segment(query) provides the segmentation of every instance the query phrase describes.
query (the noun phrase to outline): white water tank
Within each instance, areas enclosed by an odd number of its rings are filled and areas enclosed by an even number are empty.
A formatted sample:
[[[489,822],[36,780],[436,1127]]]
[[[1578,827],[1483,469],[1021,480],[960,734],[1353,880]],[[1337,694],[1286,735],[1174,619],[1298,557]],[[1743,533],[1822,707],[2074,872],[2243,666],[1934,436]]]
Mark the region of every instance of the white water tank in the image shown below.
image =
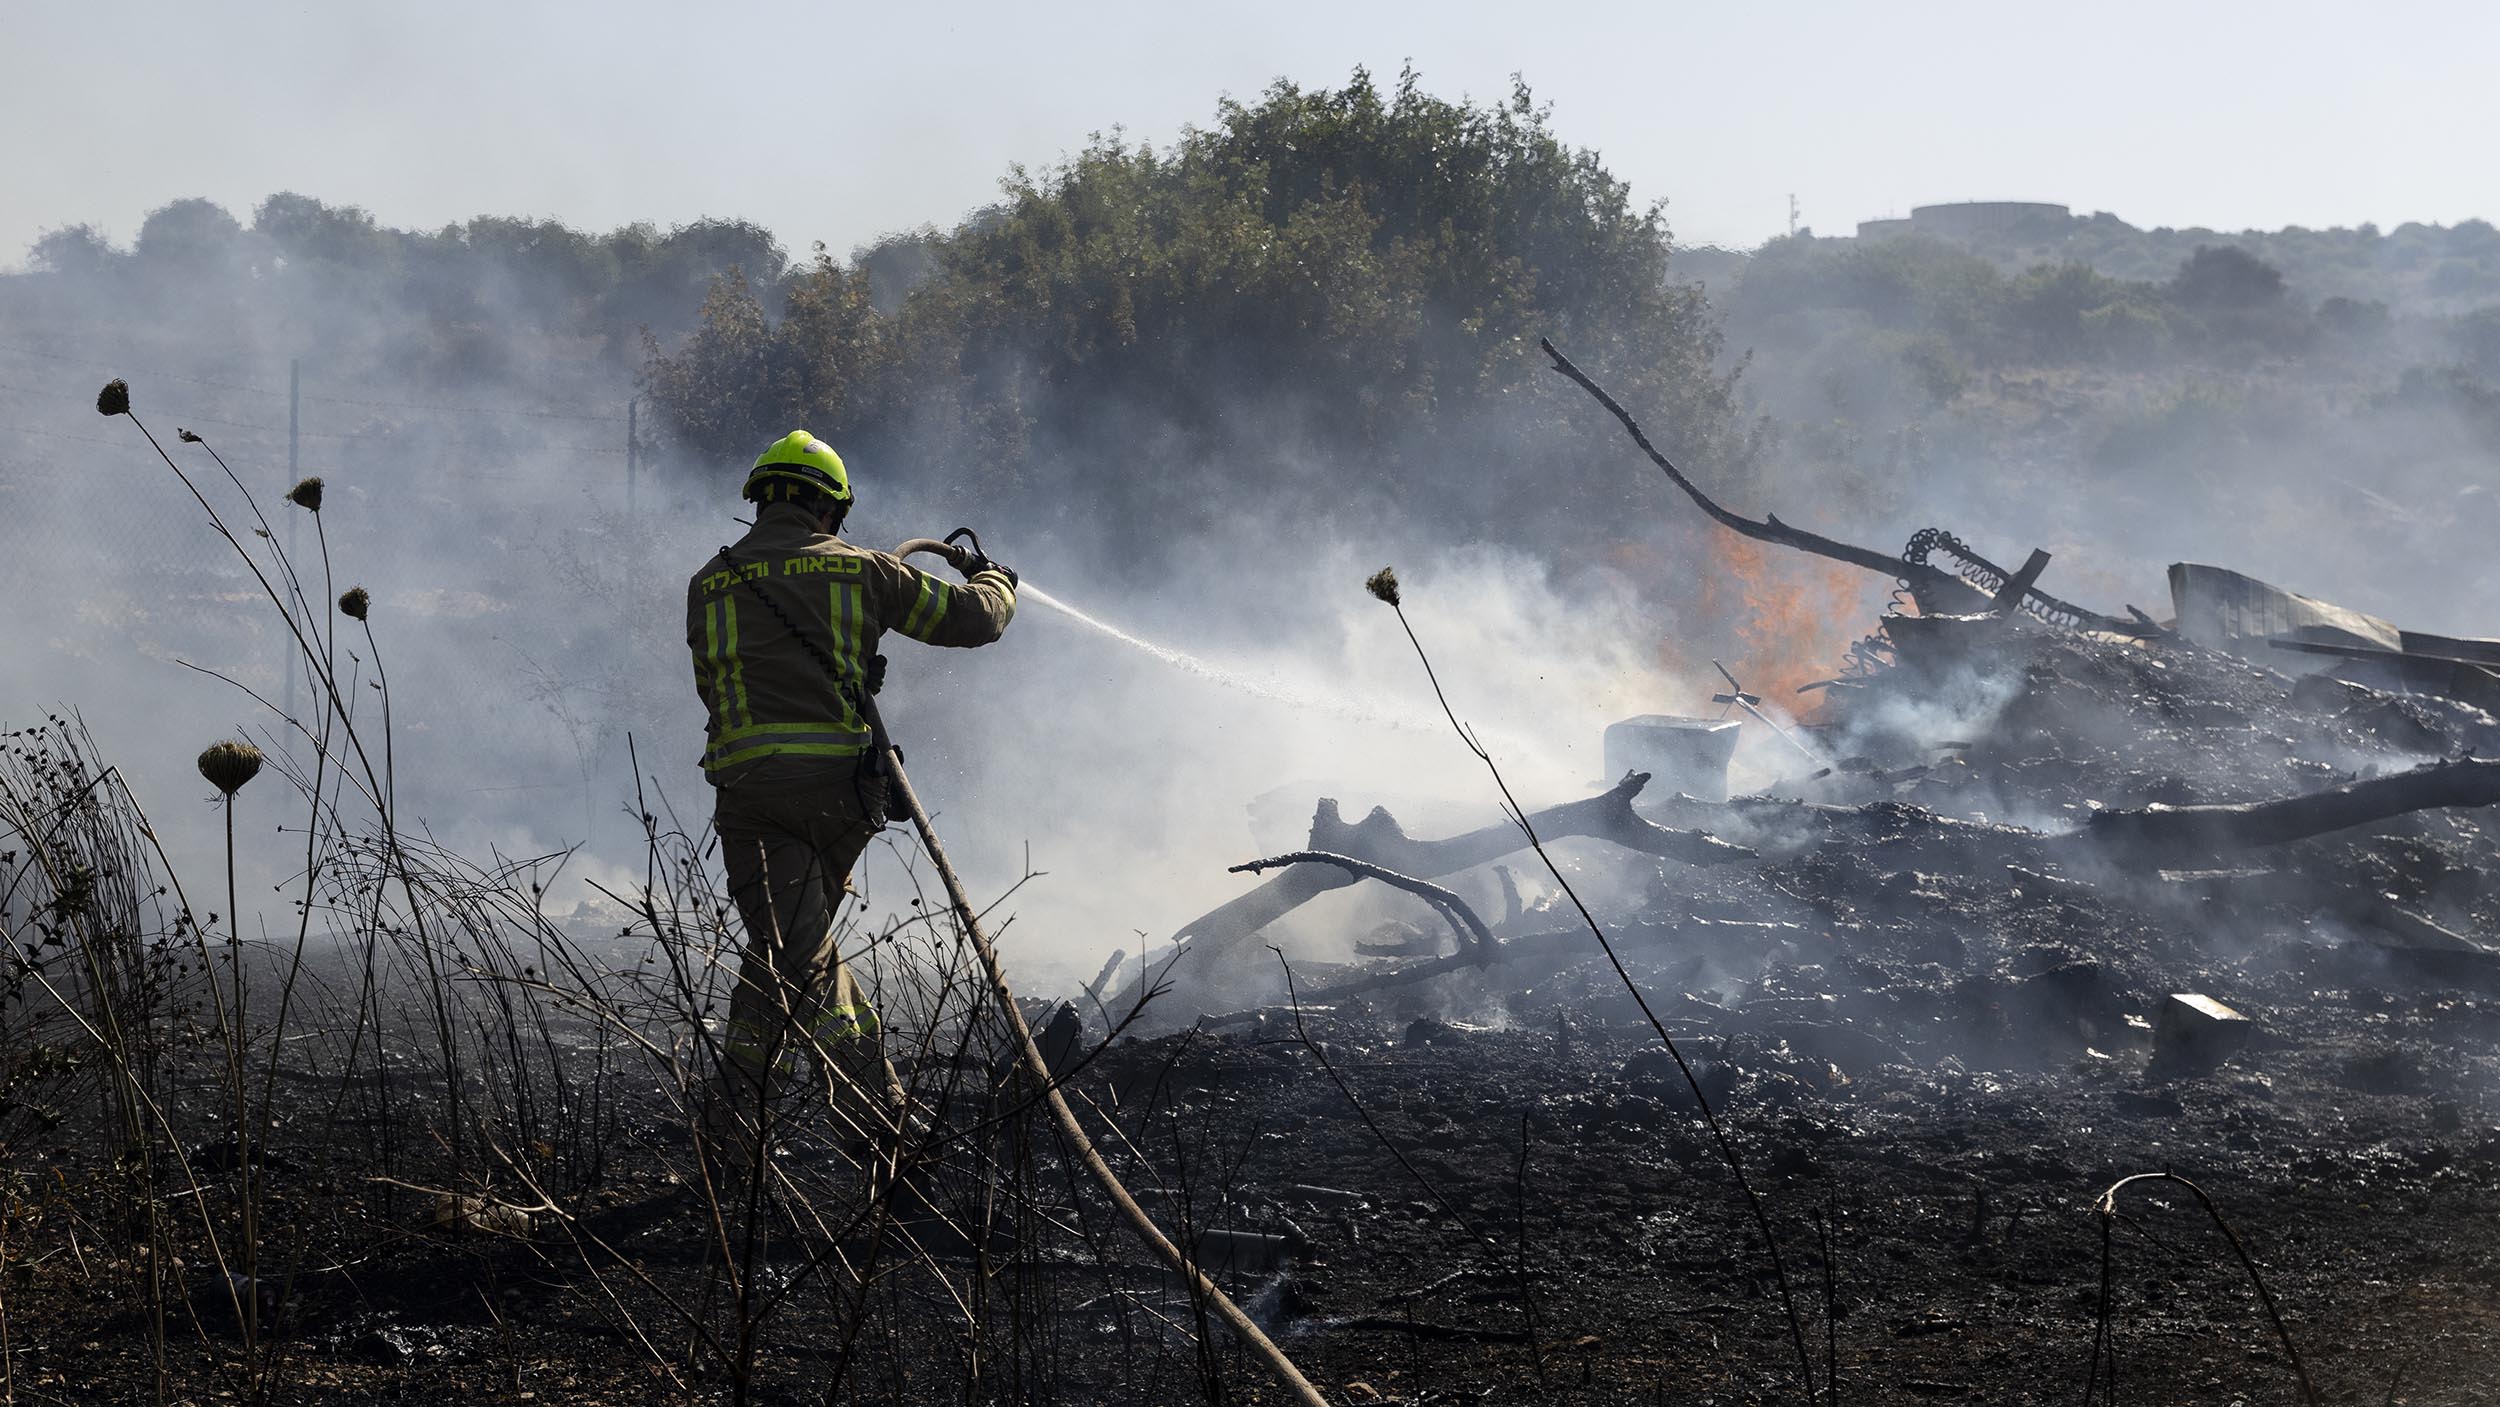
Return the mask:
[[[1681,792],[1711,802],[1727,800],[1727,770],[1739,736],[1740,720],[1645,714],[1609,725],[1604,734],[1606,781],[1610,785],[1632,769],[1653,774],[1643,798],[1665,799]]]

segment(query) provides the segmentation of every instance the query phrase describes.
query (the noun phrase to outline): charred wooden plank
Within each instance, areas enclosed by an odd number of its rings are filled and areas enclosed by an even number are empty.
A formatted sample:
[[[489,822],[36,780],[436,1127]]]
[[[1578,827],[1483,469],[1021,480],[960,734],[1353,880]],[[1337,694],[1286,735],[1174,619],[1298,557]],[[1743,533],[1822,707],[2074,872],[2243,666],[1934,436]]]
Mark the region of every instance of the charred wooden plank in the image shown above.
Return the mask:
[[[2009,615],[2019,608],[2050,562],[2052,556],[2044,550],[2034,549],[2023,566],[2012,575],[1995,597],[1988,613],[1999,616]]]

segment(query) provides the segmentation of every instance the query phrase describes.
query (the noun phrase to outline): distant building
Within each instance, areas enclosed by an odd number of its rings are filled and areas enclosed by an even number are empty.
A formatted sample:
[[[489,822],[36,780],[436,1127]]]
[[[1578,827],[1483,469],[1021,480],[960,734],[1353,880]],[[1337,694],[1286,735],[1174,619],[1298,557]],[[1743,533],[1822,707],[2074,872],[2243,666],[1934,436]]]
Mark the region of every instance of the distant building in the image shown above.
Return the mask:
[[[2005,236],[2032,227],[2062,228],[2072,217],[2068,206],[2053,203],[2012,201],[1977,201],[1913,207],[1908,223],[1915,232],[1953,240],[1971,240]]]
[[[1861,221],[1856,227],[1856,237],[1862,240],[1882,240],[1917,234],[1959,243],[1994,242],[2013,237],[2062,235],[2074,217],[2064,204],[2020,201],[1975,201],[1915,206],[1907,217],[1890,217]]]

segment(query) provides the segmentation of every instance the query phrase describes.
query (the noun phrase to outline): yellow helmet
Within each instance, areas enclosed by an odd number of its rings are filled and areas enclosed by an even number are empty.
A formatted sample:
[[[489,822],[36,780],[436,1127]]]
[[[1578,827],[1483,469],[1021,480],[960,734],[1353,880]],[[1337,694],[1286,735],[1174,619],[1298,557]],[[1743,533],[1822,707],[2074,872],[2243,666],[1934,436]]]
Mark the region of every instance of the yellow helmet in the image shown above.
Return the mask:
[[[774,442],[757,458],[743,488],[743,498],[763,504],[816,494],[828,495],[836,504],[847,506],[853,501],[844,462],[831,447],[802,428]]]

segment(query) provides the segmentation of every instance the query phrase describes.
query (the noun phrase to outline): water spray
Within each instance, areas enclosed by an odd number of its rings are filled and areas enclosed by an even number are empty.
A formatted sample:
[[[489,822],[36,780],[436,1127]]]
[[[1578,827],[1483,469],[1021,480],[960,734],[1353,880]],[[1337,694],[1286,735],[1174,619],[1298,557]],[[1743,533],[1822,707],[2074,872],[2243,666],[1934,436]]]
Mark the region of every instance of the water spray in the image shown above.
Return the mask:
[[[1329,714],[1352,722],[1401,731],[1420,731],[1428,728],[1428,719],[1398,715],[1346,696],[1308,691],[1220,665],[1201,657],[1147,640],[1101,619],[1019,577],[1016,590],[1019,601],[1029,600],[1055,611],[1078,624],[1175,669],[1222,687],[1300,710]],[[925,538],[910,539],[895,550],[898,557],[924,552],[942,556],[959,569],[981,548],[968,529],[959,529],[943,541]],[[970,538],[970,552],[954,544],[957,536]]]

